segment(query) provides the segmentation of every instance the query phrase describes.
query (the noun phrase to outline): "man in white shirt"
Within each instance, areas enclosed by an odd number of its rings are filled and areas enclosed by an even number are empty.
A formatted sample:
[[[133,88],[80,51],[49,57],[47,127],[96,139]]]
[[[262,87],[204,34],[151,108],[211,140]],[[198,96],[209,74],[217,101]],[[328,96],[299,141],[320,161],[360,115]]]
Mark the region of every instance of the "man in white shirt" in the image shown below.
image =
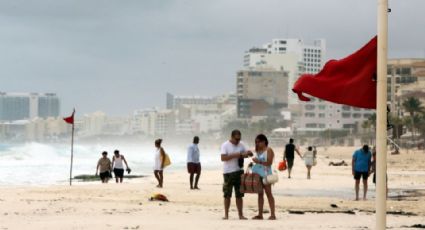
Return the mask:
[[[193,144],[192,144],[188,147],[187,160],[187,168],[188,172],[190,175],[190,189],[199,189],[198,184],[201,172],[200,153],[198,146],[199,142],[199,138],[200,137],[196,136],[193,139]],[[194,174],[196,174],[195,183],[193,186],[193,182]]]
[[[235,191],[236,203],[238,211],[239,219],[247,219],[243,215],[243,198],[244,194],[240,192],[241,175],[243,174],[243,159],[248,157],[253,156],[253,153],[247,149],[241,141],[241,132],[238,130],[233,130],[231,134],[231,139],[222,144],[221,149],[221,160],[223,163],[223,174],[224,180],[223,189],[224,197],[225,215],[223,219],[228,219],[228,214],[230,206],[231,199],[233,187]]]

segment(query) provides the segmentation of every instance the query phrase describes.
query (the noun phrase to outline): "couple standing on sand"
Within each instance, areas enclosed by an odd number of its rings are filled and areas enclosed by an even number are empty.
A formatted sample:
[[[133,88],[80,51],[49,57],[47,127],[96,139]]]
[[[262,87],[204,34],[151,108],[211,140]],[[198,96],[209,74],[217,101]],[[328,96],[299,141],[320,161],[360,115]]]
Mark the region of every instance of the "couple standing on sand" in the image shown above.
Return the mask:
[[[225,215],[223,219],[227,220],[229,217],[229,211],[233,189],[235,192],[236,202],[239,218],[242,220],[247,219],[243,214],[243,201],[244,193],[240,193],[241,176],[244,172],[244,158],[252,157],[254,155],[252,151],[248,150],[241,141],[241,132],[238,130],[232,130],[230,139],[221,145],[221,160],[223,163],[223,175],[224,181],[223,185],[224,201]],[[267,174],[271,175],[271,168],[274,158],[274,152],[268,145],[268,141],[265,135],[261,134],[255,138],[255,148],[256,156],[251,160],[255,163],[261,165],[267,169]],[[267,196],[270,208],[270,220],[276,220],[275,211],[275,203],[270,184],[262,186]],[[258,215],[252,218],[255,219],[263,219],[264,192],[258,194]]]
[[[111,171],[113,170],[116,179],[116,183],[122,183],[124,174],[124,167],[123,162],[125,163],[126,167],[126,171],[130,174],[131,170],[128,166],[128,164],[124,156],[120,154],[119,150],[115,150],[114,155],[111,162],[111,160],[106,156],[108,155],[107,151],[102,152],[102,156],[98,161],[98,163],[96,167],[96,171],[95,176],[99,175],[102,182],[103,183],[108,183],[109,178],[113,177],[112,176]]]

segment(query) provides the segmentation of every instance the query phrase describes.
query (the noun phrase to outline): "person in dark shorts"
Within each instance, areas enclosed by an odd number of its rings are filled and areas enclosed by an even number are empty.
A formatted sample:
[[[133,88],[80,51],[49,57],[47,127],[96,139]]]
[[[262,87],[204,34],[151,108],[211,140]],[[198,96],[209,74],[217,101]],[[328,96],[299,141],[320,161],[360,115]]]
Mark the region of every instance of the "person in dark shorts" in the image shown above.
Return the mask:
[[[288,173],[288,178],[291,178],[291,174],[292,170],[294,164],[295,152],[303,159],[298,149],[294,144],[294,139],[290,138],[289,142],[285,147],[283,159],[285,162],[285,160],[287,161]]]
[[[102,156],[98,161],[98,163],[96,169],[96,176],[99,175],[102,182],[103,183],[107,183],[110,177],[111,173],[112,166],[111,161],[107,156],[108,153],[105,150],[103,153],[102,151]]]
[[[377,162],[376,153],[376,147],[373,147],[372,154],[371,173],[373,173],[373,182],[376,186],[376,160]],[[386,184],[386,192],[388,198],[388,176],[386,176],[387,183]]]
[[[193,139],[193,144],[192,144],[188,147],[187,158],[187,168],[188,172],[190,175],[190,189],[199,189],[198,184],[201,173],[200,152],[198,146],[199,142],[199,138],[200,137],[196,136]],[[196,174],[195,181],[194,185],[193,183],[194,175]]]
[[[127,171],[129,170],[128,164],[124,156],[120,154],[119,150],[115,150],[114,153],[112,160],[113,171],[116,179],[116,183],[122,183],[124,174],[124,167],[123,162],[125,163]]]
[[[224,178],[223,189],[225,216],[222,218],[226,220],[230,217],[228,216],[229,211],[233,188],[235,192],[237,210],[238,210],[239,219],[247,219],[243,214],[243,198],[244,194],[240,192],[241,175],[243,174],[243,168],[242,171],[239,163],[239,159],[248,157],[253,156],[253,153],[247,149],[241,141],[241,132],[238,130],[233,130],[230,139],[221,145],[221,160],[223,163],[223,180]]]
[[[371,161],[372,155],[370,151],[369,152],[369,147],[368,145],[364,145],[361,149],[356,150],[353,155],[352,162],[352,175],[354,176],[355,182],[356,201],[360,200],[359,199],[359,195],[360,179],[364,180],[363,181],[363,200],[366,200],[367,193],[368,187],[368,176],[370,175],[371,167]]]

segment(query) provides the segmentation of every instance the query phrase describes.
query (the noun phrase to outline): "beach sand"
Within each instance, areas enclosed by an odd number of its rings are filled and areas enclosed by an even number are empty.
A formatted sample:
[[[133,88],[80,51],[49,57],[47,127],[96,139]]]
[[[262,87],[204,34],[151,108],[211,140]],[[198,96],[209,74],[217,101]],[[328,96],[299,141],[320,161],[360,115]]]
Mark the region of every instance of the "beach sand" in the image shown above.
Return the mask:
[[[44,186],[40,187],[28,186],[0,187],[0,229],[187,229],[305,229],[374,229],[374,215],[375,187],[370,179],[370,187],[367,201],[354,201],[354,182],[351,175],[351,166],[328,166],[329,161],[346,160],[349,164],[354,148],[342,147],[332,147],[325,150],[319,149],[318,165],[312,169],[312,180],[306,180],[306,170],[302,160],[296,159],[292,179],[288,179],[286,172],[279,173],[279,181],[273,188],[277,207],[276,214],[278,219],[274,221],[264,220],[238,220],[234,199],[232,201],[230,220],[223,220],[222,176],[221,169],[203,170],[200,182],[200,190],[189,190],[187,171],[165,172],[165,187],[158,190],[153,176],[125,181],[123,184],[77,183],[71,187],[64,185]],[[425,224],[425,152],[404,152],[400,155],[388,155],[388,170],[390,197],[387,204],[388,212],[388,226],[394,229],[402,229],[417,224]],[[256,215],[257,203],[257,195],[246,194],[244,200],[244,215],[250,218]],[[170,202],[147,201],[152,193],[163,193],[169,198]],[[267,199],[264,210],[268,210]],[[264,213],[266,219],[270,213]],[[338,207],[331,207],[331,203]]]

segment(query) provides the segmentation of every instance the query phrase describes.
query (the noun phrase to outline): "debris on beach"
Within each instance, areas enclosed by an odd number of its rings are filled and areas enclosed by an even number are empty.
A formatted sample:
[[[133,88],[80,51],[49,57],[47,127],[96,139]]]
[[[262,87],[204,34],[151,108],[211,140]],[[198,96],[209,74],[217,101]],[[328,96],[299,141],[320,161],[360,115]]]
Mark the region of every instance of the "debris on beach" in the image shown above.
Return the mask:
[[[154,194],[149,198],[149,201],[163,201],[167,202],[169,201],[167,197],[165,195],[158,193]]]
[[[348,166],[348,164],[343,160],[338,162],[332,162],[334,161],[329,162],[329,166]]]

